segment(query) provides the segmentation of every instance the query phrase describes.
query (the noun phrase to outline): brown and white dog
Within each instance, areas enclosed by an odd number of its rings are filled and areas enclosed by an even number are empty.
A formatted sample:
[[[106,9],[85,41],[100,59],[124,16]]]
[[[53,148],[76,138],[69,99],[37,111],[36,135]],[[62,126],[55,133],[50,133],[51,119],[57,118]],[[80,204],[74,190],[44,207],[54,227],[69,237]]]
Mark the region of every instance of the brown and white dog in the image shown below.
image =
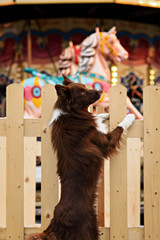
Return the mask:
[[[31,237],[30,240],[99,240],[99,234],[96,214],[94,205],[95,203],[97,184],[101,170],[103,159],[111,156],[119,145],[123,132],[127,130],[127,128],[131,126],[136,117],[132,114],[127,115],[117,128],[116,128],[110,133],[107,126],[104,122],[104,120],[109,118],[109,114],[94,115],[88,111],[88,107],[100,98],[102,93],[101,90],[92,90],[88,89],[82,84],[78,83],[74,83],[66,76],[64,76],[63,85],[55,85],[58,97],[54,107],[53,116],[50,122],[52,126],[52,134],[51,138],[53,147],[57,154],[58,161],[57,166],[57,172],[60,178],[61,184],[61,197],[59,202],[54,211],[54,216],[50,223],[49,227],[42,233]]]

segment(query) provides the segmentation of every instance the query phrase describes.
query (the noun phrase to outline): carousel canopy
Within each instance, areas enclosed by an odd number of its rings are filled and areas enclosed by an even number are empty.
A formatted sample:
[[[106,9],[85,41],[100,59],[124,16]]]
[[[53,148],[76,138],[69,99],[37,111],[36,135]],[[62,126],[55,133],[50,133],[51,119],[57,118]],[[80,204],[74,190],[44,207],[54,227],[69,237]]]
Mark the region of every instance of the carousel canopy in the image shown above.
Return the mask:
[[[118,3],[125,4],[136,5],[143,6],[156,7],[160,7],[160,1],[158,0],[131,0],[133,1],[125,0],[0,0],[0,4],[2,5],[9,4],[37,4],[58,3],[62,4],[65,3],[99,3]]]
[[[39,0],[0,0],[0,23],[4,23],[8,22],[15,21],[22,19],[29,19],[52,18],[72,17],[89,18],[95,18],[106,19],[119,19],[129,21],[139,22],[158,25],[159,27],[160,21],[160,0],[134,0],[130,1],[126,0]]]

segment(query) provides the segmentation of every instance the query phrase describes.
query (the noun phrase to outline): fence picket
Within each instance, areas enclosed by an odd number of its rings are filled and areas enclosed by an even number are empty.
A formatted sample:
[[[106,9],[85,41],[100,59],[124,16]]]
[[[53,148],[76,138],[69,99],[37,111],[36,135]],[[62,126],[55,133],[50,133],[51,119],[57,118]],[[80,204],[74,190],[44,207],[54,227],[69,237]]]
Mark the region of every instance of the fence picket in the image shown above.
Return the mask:
[[[122,239],[124,240],[128,240],[127,227],[127,155],[126,136],[123,135],[123,141],[126,144],[121,144],[121,150],[115,156],[110,159],[110,210],[111,214],[110,219],[110,240],[118,240]],[[110,88],[110,129],[113,130],[118,124],[125,117],[127,112],[126,105],[126,90],[122,85],[118,85]]]
[[[6,138],[4,137],[0,137],[0,192],[1,190],[0,197],[0,226],[6,226]]]
[[[127,141],[127,146],[128,144],[127,151],[127,167],[128,191],[128,227],[139,227],[140,225],[140,168],[141,146],[141,142],[139,138],[128,138]]]
[[[36,189],[36,144],[36,138],[30,137],[25,137],[24,140],[24,226],[34,226],[35,224],[35,207]]]
[[[58,177],[56,173],[57,166],[57,162],[56,155],[53,150],[51,144],[51,136],[50,138],[51,131],[51,127],[48,126],[48,124],[51,119],[53,112],[53,106],[57,98],[57,94],[56,93],[55,88],[53,85],[47,84],[49,85],[45,85],[42,89],[42,116],[41,123],[42,131],[41,135],[42,149],[42,173],[41,194],[41,218],[42,230],[46,228],[49,224],[51,219],[53,216],[53,212],[54,208],[58,201]]]
[[[104,227],[105,225],[105,220],[106,206],[105,208],[106,202],[104,198],[105,194],[105,184],[104,180],[105,182],[104,173],[104,161],[103,164],[101,175],[99,180],[100,182],[98,188],[98,197],[97,202],[98,200],[97,208],[98,222],[99,226]],[[96,114],[99,114],[104,113],[104,108],[102,107],[97,107],[96,110]]]
[[[159,160],[160,152],[160,116],[159,112],[160,98],[160,88],[155,86],[151,86],[144,89],[144,211],[145,233],[145,240],[151,240],[149,239],[160,240],[160,158]]]
[[[7,156],[6,154],[7,160],[7,198],[6,205],[7,209],[6,214],[6,223],[7,227],[6,232],[6,240],[24,239],[24,126],[23,119],[24,113],[23,96],[24,92],[23,91],[23,87],[17,84],[12,84],[7,87],[7,107],[6,130],[6,140]]]

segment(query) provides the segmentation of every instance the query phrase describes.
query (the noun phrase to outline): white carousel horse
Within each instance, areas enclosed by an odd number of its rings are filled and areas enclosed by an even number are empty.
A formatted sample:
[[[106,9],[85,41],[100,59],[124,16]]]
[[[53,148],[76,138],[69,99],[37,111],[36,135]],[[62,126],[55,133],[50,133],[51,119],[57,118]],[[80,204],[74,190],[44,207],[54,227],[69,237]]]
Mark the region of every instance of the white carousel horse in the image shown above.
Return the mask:
[[[59,67],[59,77],[63,73],[67,75],[73,75],[77,70],[83,77],[83,83],[87,84],[90,77],[94,75],[94,82],[91,82],[92,87],[95,82],[99,82],[102,88],[105,93],[105,96],[101,102],[97,102],[97,104],[109,108],[109,101],[108,90],[110,86],[107,82],[111,82],[110,71],[107,61],[108,60],[115,62],[124,60],[128,58],[128,53],[123,47],[120,43],[116,36],[116,28],[112,27],[108,32],[99,32],[99,29],[97,28],[95,33],[92,34],[84,40],[81,44],[77,46],[73,46],[73,44],[66,48],[60,56]],[[143,117],[139,111],[134,107],[129,98],[127,98],[127,107],[130,112],[135,114],[137,119],[142,119]]]
[[[72,65],[77,69],[79,73],[94,73],[102,76],[110,82],[110,72],[108,64],[106,60],[112,60],[113,62],[122,61],[128,58],[128,53],[123,47],[120,43],[116,36],[116,28],[114,27],[107,32],[99,32],[99,28],[96,28],[96,32],[92,34],[88,37],[79,45],[74,46],[71,42],[70,46],[64,50],[60,56],[59,67],[59,72],[60,76],[63,73],[67,75],[71,75],[75,74],[74,69]]]

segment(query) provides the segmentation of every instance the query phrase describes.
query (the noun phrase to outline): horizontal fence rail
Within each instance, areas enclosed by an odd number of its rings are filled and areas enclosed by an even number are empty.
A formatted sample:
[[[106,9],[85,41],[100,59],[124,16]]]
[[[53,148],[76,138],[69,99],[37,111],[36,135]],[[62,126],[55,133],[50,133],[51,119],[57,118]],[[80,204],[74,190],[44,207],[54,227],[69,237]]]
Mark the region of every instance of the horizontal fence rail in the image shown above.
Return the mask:
[[[27,137],[40,137],[41,135],[41,119],[24,119],[24,136]],[[134,124],[128,131],[127,136],[130,138],[143,138],[144,134],[144,130],[143,127],[144,125],[143,120],[136,120]],[[6,136],[6,119],[0,118],[0,136]]]
[[[60,194],[59,181],[56,172],[56,156],[52,149],[50,141],[51,128],[47,126],[52,116],[54,104],[57,98],[54,86],[47,84],[42,89],[42,117],[39,119],[24,119],[23,114],[23,87],[17,84],[13,84],[7,87],[7,114],[6,118],[0,118],[0,240],[25,240],[29,234],[42,231],[47,227],[53,215],[54,208],[58,201]],[[144,120],[136,120],[132,127],[128,131],[127,136],[123,135],[123,141],[120,149],[116,155],[110,159],[105,160],[102,174],[100,180],[101,184],[98,188],[97,208],[98,220],[101,231],[101,240],[160,240],[160,227],[159,223],[160,213],[160,162],[159,158],[160,154],[160,114],[158,108],[160,104],[160,89],[155,86],[149,86],[144,89]],[[120,85],[110,88],[110,130],[114,129],[127,113],[126,100],[126,88]],[[39,147],[37,144],[36,137],[41,137],[41,148],[40,152],[41,158],[41,224],[35,224],[35,190],[36,178],[35,173],[36,157]],[[142,157],[144,160],[144,196],[145,207],[144,212],[145,226],[140,228],[140,164]],[[97,114],[105,111],[101,108],[97,108]],[[143,145],[144,147],[144,156],[143,153]]]

